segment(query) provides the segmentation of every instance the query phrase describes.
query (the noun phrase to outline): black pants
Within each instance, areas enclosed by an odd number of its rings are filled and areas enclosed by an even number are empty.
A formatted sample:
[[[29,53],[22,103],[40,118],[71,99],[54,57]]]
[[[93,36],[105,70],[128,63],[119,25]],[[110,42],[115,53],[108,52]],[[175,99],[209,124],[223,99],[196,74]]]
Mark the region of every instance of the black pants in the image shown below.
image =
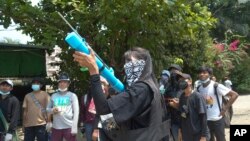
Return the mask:
[[[0,141],[4,141],[4,134],[2,133],[0,133]]]
[[[48,139],[48,138],[45,125],[41,125],[39,126],[25,127],[24,140],[25,141],[34,141],[35,139],[35,137],[37,137],[37,141],[47,141]]]
[[[217,121],[208,121],[208,125],[210,132],[210,137],[211,137],[210,141],[215,141],[215,137],[216,139],[216,141],[225,141],[225,127],[224,118],[221,119]]]

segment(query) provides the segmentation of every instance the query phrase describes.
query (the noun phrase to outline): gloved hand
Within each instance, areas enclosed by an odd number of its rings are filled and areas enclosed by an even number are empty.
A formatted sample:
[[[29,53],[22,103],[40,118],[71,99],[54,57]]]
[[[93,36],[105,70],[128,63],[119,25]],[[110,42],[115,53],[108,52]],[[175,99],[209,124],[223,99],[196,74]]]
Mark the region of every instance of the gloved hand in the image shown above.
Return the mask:
[[[11,141],[13,136],[12,134],[8,133],[7,133],[5,137],[5,140],[3,141]]]
[[[52,127],[52,123],[50,122],[49,121],[46,125],[46,131],[49,132],[50,132]]]

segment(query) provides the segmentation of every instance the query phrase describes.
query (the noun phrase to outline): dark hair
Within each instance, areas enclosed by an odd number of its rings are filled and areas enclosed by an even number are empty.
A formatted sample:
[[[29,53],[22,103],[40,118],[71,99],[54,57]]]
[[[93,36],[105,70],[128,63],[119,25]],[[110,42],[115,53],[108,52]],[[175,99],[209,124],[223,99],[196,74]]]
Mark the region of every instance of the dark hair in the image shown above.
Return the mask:
[[[151,57],[149,51],[143,48],[139,47],[135,47],[125,52],[124,56],[124,60],[126,61],[130,61],[132,56],[136,58],[137,59],[141,59],[145,61],[145,65],[141,75],[139,79],[139,81],[142,81],[147,83],[151,85],[152,86],[151,88],[154,89],[153,86],[156,89],[158,89],[158,84],[155,76],[153,70],[152,58]]]
[[[204,72],[207,71],[211,76],[213,73],[213,69],[209,67],[203,66],[202,66],[198,69],[198,73]]]
[[[42,86],[44,83],[43,79],[39,77],[34,77],[36,78],[33,78],[31,83],[33,84],[33,83],[37,82],[41,84]]]

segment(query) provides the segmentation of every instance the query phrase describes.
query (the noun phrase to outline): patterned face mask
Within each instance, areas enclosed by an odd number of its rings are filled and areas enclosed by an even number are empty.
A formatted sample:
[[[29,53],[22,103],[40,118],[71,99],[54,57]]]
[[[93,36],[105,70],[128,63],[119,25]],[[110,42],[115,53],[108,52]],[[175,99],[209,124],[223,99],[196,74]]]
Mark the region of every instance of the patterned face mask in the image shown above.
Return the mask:
[[[125,63],[124,67],[127,79],[127,82],[128,86],[131,86],[131,84],[137,81],[142,73],[143,70],[145,65],[145,61],[141,59],[140,60],[130,61],[126,63]]]

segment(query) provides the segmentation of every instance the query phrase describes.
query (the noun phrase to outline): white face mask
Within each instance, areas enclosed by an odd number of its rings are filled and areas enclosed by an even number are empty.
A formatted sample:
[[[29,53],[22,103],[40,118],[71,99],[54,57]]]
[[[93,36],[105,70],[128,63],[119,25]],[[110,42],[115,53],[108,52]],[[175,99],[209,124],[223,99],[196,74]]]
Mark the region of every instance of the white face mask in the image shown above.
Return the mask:
[[[201,83],[204,84],[208,82],[209,80],[210,82],[210,78],[205,79],[207,80],[200,80]]]
[[[10,90],[9,92],[4,92],[0,91],[1,96],[2,95],[6,95],[10,94]]]
[[[161,85],[159,89],[160,90],[160,94],[162,94],[162,96],[165,92],[165,90],[164,85]]]
[[[64,92],[68,90],[68,88],[63,88],[65,89],[58,88],[59,93],[60,92]]]

